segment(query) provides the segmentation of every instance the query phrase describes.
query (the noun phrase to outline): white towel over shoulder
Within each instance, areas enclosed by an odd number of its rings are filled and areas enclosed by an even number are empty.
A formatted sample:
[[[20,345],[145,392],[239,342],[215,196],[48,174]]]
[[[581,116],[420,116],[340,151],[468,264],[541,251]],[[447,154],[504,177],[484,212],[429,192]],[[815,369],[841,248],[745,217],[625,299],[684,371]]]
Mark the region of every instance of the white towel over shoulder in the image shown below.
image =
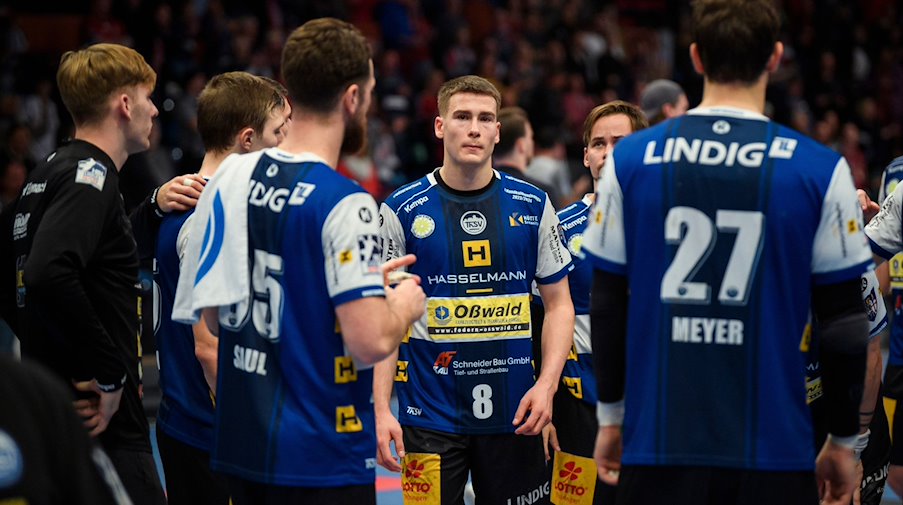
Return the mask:
[[[185,256],[182,262],[172,317],[174,321],[190,324],[198,323],[203,308],[226,306],[244,301],[249,293],[247,203],[250,178],[262,152],[256,152],[243,155],[231,155],[223,161],[213,178],[207,183],[198,202],[195,213],[189,221],[188,239]]]

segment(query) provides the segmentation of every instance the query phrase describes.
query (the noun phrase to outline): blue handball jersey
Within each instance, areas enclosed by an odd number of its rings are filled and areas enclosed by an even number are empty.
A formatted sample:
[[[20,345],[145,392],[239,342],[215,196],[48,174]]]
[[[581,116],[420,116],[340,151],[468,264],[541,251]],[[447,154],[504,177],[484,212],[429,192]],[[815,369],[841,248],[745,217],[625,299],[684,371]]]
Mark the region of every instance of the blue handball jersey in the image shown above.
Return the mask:
[[[888,361],[888,366],[903,367],[903,253],[897,253],[888,262],[889,275],[894,314],[891,330]],[[883,203],[887,196],[891,195],[903,178],[903,157],[897,157],[884,169],[878,201]]]
[[[764,470],[813,470],[815,456],[810,415],[806,405],[805,356],[800,347],[811,303],[811,286],[856,279],[871,266],[871,257],[861,227],[861,214],[848,165],[840,155],[763,116],[731,108],[700,109],[623,139],[605,165],[582,249],[598,268],[627,277],[630,294],[628,310],[623,463],[630,465],[699,465]]]
[[[216,173],[252,167],[247,195],[247,243],[250,284],[246,301],[220,309],[220,333],[213,469],[252,481],[283,486],[326,487],[373,484],[375,480],[375,426],[371,399],[372,370],[359,368],[345,348],[335,313],[338,305],[370,296],[384,296],[377,205],[370,195],[312,155],[295,156],[275,148],[261,152],[228,158]],[[215,177],[204,191],[218,191]],[[227,220],[231,210],[222,209]]]
[[[583,238],[588,223],[592,201],[588,196],[557,212],[560,221],[565,243],[572,257],[574,268],[568,275],[570,295],[575,309],[575,321],[574,344],[562,371],[562,385],[575,397],[595,407],[598,397],[593,365],[589,309],[593,274],[591,262],[585,260],[585,256],[582,250]]]
[[[409,271],[420,276],[427,299],[427,309],[422,319],[414,324],[410,337],[400,346],[395,382],[399,403],[400,424],[459,434],[492,434],[513,432],[512,420],[521,398],[534,383],[531,347],[530,290],[533,280],[541,284],[555,283],[567,275],[572,260],[560,238],[559,222],[545,192],[521,180],[494,172],[491,184],[481,191],[464,193],[454,192],[437,179],[438,170],[396,191],[382,204],[380,213],[386,258],[412,253],[418,258]]]
[[[160,376],[159,380],[162,396],[157,417],[157,424],[166,434],[184,443],[208,452],[212,447],[214,411],[213,401],[201,366],[195,355],[194,338],[191,325],[175,322],[171,317],[180,270],[181,256],[179,242],[186,222],[194,210],[188,212],[167,214],[162,220],[158,234],[154,267],[155,299],[155,333]]]

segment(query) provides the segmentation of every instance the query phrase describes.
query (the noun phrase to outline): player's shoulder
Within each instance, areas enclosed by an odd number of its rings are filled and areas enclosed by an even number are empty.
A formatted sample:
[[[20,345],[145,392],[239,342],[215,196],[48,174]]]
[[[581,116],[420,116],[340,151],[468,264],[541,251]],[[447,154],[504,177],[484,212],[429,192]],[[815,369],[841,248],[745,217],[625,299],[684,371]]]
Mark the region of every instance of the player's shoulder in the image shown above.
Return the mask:
[[[588,203],[587,198],[583,198],[558,211],[557,214],[560,222],[563,224],[570,221],[578,219],[582,216],[587,214],[591,205]]]
[[[520,203],[543,208],[548,197],[546,192],[533,184],[513,176],[498,171],[494,171],[495,177],[499,178],[500,191],[503,197]]]
[[[414,181],[401,186],[390,194],[384,201],[385,205],[397,214],[404,212],[410,212],[415,207],[419,206],[427,202],[430,197],[426,194],[438,184],[432,173]]]
[[[903,155],[892,160],[885,168],[884,172],[886,177],[894,177],[898,179],[903,177]]]

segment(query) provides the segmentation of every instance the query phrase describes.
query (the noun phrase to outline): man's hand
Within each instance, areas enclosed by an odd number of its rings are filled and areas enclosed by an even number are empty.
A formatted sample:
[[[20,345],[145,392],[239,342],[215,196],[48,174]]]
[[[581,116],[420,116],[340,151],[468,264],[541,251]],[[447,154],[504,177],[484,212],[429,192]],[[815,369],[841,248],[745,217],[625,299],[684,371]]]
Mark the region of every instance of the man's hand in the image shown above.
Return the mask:
[[[157,193],[156,203],[162,212],[167,213],[174,211],[186,211],[195,207],[200,196],[201,192],[206,184],[206,180],[198,174],[190,174],[177,176],[162,185]]]
[[[605,483],[613,486],[617,485],[621,466],[622,444],[621,426],[617,425],[611,426],[601,426],[597,434],[594,456],[597,465],[599,478]]]
[[[822,448],[816,460],[816,477],[822,505],[849,505],[854,489],[858,483],[856,480],[855,459],[852,449],[840,446],[828,439]]]
[[[855,477],[854,481],[856,484],[855,488],[853,492],[852,499],[853,505],[861,505],[861,501],[862,481],[864,472],[863,467],[861,460],[856,462],[855,473]]]
[[[396,314],[407,327],[419,320],[425,311],[426,303],[426,297],[420,285],[420,276],[395,271],[399,268],[408,266],[416,262],[416,256],[411,253],[402,257],[390,260],[381,265],[386,293],[386,300],[392,312]],[[389,287],[394,283],[395,287]]]
[[[867,223],[880,211],[880,207],[879,203],[872,201],[868,195],[864,190],[858,189],[857,191],[857,195],[863,214],[864,223]]]
[[[73,384],[77,390],[83,392],[92,392],[98,394],[96,398],[78,400],[73,403],[76,411],[84,420],[84,426],[89,429],[90,435],[95,437],[105,431],[111,418],[117,411],[119,407],[123,389],[121,388],[112,392],[104,392],[98,386],[95,378],[90,381],[80,382]]]
[[[550,448],[554,451],[561,451],[560,445],[557,436],[557,431],[553,423],[549,422],[542,430],[543,445],[545,458],[547,462],[551,459]]]
[[[532,436],[540,434],[543,428],[551,422],[555,389],[553,386],[537,381],[531,389],[522,398],[516,411],[512,424],[519,427],[515,430],[515,434]]]
[[[390,411],[386,411],[376,413],[377,456],[377,463],[392,472],[400,472],[402,468],[401,462],[405,454],[402,429],[397,419],[392,415]],[[392,454],[390,442],[394,441],[397,455],[397,460]]]

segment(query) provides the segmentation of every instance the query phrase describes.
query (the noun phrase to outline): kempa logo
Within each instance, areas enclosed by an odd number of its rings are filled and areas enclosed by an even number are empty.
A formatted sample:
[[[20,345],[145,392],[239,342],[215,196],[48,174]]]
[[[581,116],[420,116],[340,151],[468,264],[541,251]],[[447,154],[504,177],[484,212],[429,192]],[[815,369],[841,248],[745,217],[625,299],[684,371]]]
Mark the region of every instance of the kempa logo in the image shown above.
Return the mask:
[[[460,222],[461,228],[467,233],[471,235],[478,235],[484,231],[485,231],[487,225],[487,221],[484,215],[478,211],[468,211],[462,215]]]

